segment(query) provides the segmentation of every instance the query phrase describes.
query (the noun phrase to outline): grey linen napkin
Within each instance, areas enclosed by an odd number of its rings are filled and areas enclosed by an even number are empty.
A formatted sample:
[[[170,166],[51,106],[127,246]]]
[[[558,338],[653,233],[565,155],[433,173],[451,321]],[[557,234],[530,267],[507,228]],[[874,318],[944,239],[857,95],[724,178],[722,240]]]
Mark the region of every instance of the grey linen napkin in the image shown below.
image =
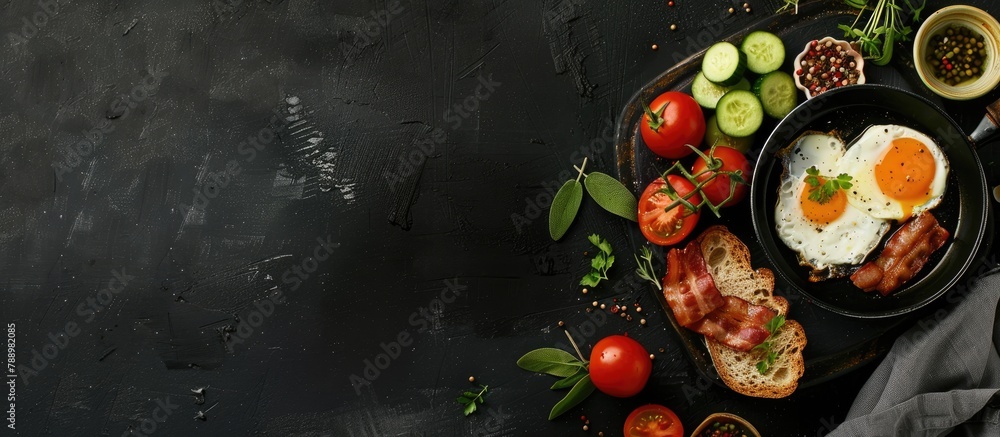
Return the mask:
[[[833,437],[850,436],[938,436],[943,435],[1000,436],[1000,356],[997,351],[1000,340],[1000,320],[997,315],[1000,292],[1000,274],[995,270],[980,273],[978,277],[949,291],[945,298],[954,305],[942,309],[922,320],[897,339],[887,356],[862,388],[843,423],[828,435]]]

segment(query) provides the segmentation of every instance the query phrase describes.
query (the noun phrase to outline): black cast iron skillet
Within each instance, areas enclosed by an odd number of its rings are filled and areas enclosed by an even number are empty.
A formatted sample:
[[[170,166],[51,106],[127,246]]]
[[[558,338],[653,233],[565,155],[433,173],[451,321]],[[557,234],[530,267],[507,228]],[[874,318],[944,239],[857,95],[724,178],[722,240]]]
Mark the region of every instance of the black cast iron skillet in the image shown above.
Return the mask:
[[[903,90],[879,85],[855,85],[829,91],[803,103],[782,120],[767,140],[756,164],[751,192],[751,214],[758,240],[777,272],[794,287],[821,307],[843,315],[865,318],[887,317],[907,313],[930,303],[954,285],[972,264],[986,232],[990,197],[982,166],[971,139],[964,134],[954,120],[939,108],[924,98]],[[846,278],[812,283],[808,281],[808,268],[799,265],[795,253],[783,244],[775,231],[774,210],[782,165],[774,153],[790,144],[805,131],[837,131],[849,146],[867,127],[876,124],[896,124],[911,127],[932,137],[946,154],[950,167],[945,195],[940,205],[932,211],[942,226],[952,234],[943,248],[935,252],[919,274],[889,296],[882,296],[877,292],[866,293],[856,287]],[[873,259],[882,249],[881,245],[867,259]],[[898,225],[892,228],[882,243],[897,229]]]

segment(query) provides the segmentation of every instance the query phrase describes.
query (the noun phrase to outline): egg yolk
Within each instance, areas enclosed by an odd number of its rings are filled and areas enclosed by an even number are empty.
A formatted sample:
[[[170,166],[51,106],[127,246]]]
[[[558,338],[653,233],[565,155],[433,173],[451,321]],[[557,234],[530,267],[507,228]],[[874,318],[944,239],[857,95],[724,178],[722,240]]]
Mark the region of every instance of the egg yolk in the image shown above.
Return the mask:
[[[813,223],[825,225],[831,223],[843,214],[846,208],[847,202],[847,197],[843,190],[837,190],[833,196],[823,203],[810,199],[811,187],[807,184],[803,184],[803,188],[799,198],[800,207],[805,217]],[[821,177],[818,179],[821,186],[827,181]]]
[[[904,219],[909,218],[915,205],[924,204],[931,196],[930,188],[935,176],[936,166],[935,159],[925,144],[913,138],[899,138],[892,141],[891,145],[883,155],[880,161],[874,168],[874,174],[880,189],[887,196],[897,201],[903,208]]]

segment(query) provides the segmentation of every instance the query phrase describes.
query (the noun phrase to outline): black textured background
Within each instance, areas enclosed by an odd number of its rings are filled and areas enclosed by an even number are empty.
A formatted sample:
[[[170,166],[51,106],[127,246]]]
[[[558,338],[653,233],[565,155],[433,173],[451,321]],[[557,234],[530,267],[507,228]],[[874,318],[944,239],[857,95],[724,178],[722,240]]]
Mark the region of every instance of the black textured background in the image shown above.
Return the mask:
[[[700,46],[692,40],[709,18],[740,2],[679,0],[672,9],[663,1],[519,0],[397,2],[293,0],[61,1],[7,1],[0,6],[0,298],[3,324],[16,324],[17,364],[31,367],[34,351],[57,351],[38,373],[15,379],[18,435],[210,435],[570,435],[582,433],[580,415],[590,418],[591,434],[617,435],[628,412],[644,402],[662,403],[676,410],[689,431],[711,412],[730,411],[748,418],[767,435],[822,435],[840,421],[872,366],[781,400],[750,400],[698,378],[653,298],[643,286],[598,296],[645,302],[649,327],[609,318],[594,330],[576,281],[587,270],[585,234],[598,231],[620,248],[619,276],[632,269],[624,224],[587,203],[564,241],[550,242],[544,213],[529,206],[550,186],[563,182],[580,148],[600,136],[635,90]],[[554,380],[519,370],[514,361],[529,349],[566,344],[558,320],[575,329],[585,350],[602,336],[627,331],[656,354],[653,378],[639,397],[621,400],[598,394],[555,422],[545,420],[549,409],[564,394],[547,389]],[[409,344],[371,381],[354,389],[350,379],[402,334]],[[491,388],[481,411],[466,419],[455,401],[472,375]],[[770,15],[782,2],[756,0],[727,26],[725,35]],[[970,131],[995,93],[980,100],[944,105]],[[613,173],[615,162],[610,144],[589,155],[591,169]],[[998,184],[993,151],[982,157],[992,184]],[[453,302],[433,303],[450,283],[458,293]],[[102,292],[125,276],[129,282],[118,294]],[[101,312],[88,311],[88,299],[104,299]],[[994,2],[969,1],[998,13]],[[474,111],[455,110],[467,99]],[[927,13],[947,3],[931,0]],[[515,225],[514,213],[532,222]]]

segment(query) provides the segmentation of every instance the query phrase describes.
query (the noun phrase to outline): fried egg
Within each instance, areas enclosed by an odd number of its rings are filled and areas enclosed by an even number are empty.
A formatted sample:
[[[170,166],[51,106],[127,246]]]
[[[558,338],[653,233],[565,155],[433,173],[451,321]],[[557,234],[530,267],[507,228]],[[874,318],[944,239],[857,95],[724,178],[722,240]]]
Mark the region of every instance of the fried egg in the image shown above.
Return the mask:
[[[930,137],[911,128],[897,125],[875,125],[868,128],[855,142],[840,161],[839,173],[846,173],[852,177],[853,187],[847,191],[848,202],[873,217],[904,222],[914,215],[937,206],[944,195],[949,165],[944,153]]]
[[[849,273],[849,268],[861,263],[878,244],[890,227],[889,221],[868,215],[850,203],[844,190],[839,190],[830,198],[822,203],[809,197],[814,187],[807,182],[807,170],[815,166],[820,175],[837,176],[841,159],[847,151],[846,146],[838,137],[821,133],[809,132],[800,137],[795,143],[781,152],[784,165],[775,213],[776,230],[779,237],[790,249],[797,252],[800,264],[813,268],[810,280],[816,281],[832,277],[841,277]]]

